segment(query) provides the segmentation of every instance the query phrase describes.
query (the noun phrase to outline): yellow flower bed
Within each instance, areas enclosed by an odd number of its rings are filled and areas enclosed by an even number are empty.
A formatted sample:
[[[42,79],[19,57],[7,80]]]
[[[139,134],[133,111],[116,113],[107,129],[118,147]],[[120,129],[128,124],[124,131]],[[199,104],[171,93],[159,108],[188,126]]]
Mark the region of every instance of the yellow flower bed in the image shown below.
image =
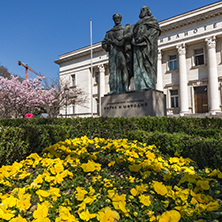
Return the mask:
[[[24,161],[16,162],[12,165],[0,167],[0,221],[21,222],[31,221],[36,222],[53,222],[98,221],[102,222],[153,221],[165,222],[192,221],[221,221],[222,209],[221,205],[222,171],[208,169],[201,171],[195,170],[195,163],[190,159],[177,156],[173,157],[164,156],[154,145],[150,146],[136,141],[130,142],[126,139],[116,140],[97,138],[91,140],[86,137],[70,139],[45,148],[41,156],[34,153],[27,157]]]

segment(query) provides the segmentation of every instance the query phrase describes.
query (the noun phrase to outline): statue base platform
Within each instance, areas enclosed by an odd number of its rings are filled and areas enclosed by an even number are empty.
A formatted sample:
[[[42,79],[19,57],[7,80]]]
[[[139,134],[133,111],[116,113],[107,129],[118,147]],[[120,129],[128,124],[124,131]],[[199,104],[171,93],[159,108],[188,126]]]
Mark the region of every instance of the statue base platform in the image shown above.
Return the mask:
[[[141,92],[132,91],[122,94],[114,94],[110,95],[108,94],[101,98],[101,115],[103,116],[114,117],[130,117],[153,116],[166,116],[166,96],[162,91],[154,90],[149,90],[145,91],[139,91]]]

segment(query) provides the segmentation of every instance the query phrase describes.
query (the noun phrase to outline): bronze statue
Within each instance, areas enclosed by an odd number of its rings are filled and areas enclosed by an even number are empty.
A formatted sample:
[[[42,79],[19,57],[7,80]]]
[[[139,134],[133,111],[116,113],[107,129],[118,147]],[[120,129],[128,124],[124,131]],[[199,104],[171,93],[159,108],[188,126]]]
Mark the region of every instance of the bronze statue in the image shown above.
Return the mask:
[[[135,90],[138,91],[146,89],[155,89],[156,82],[157,78],[157,66],[158,44],[158,38],[161,32],[159,25],[155,17],[151,16],[151,12],[148,6],[143,6],[139,15],[140,19],[134,26],[133,31],[133,37],[132,41],[133,47],[133,70],[134,76]]]
[[[109,94],[119,93],[123,93],[128,91],[129,82],[128,71],[126,65],[124,38],[123,37],[125,28],[120,24],[123,17],[119,14],[113,14],[113,19],[115,23],[115,25],[111,30],[107,31],[106,35],[103,41],[102,42],[102,48],[109,52],[109,66],[110,78],[109,80],[110,92]]]
[[[127,24],[124,28],[121,24],[122,16],[119,14],[114,14],[113,18],[115,25],[111,30],[107,31],[106,35],[102,43],[102,48],[109,52],[109,67],[110,77],[109,82],[110,90],[110,94],[117,93],[124,93],[128,91],[130,79],[132,77],[134,77],[135,90],[138,91],[144,90],[155,89],[156,82],[157,78],[157,66],[158,44],[158,39],[161,32],[159,25],[155,17],[151,16],[151,12],[148,6],[142,6],[139,17],[141,18],[135,25],[131,25]]]

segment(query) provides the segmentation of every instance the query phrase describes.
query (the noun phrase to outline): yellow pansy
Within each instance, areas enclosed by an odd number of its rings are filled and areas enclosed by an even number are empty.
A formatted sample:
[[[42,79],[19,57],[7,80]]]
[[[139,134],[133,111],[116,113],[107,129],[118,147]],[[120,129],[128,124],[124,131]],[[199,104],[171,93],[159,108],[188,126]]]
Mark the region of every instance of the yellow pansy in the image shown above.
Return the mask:
[[[197,186],[201,187],[201,189],[205,190],[209,190],[210,189],[209,182],[208,180],[198,180],[196,184]]]
[[[139,185],[136,185],[136,187],[131,189],[130,191],[133,196],[136,196],[141,194],[147,190],[148,186],[143,184]]]
[[[97,220],[99,220],[99,222],[112,222],[119,221],[120,217],[118,213],[118,212],[112,210],[108,207],[106,207],[102,209],[98,212],[97,216]]]
[[[36,220],[37,219],[43,218],[42,219],[47,217],[48,215],[48,205],[44,203],[40,204],[38,202],[37,209],[33,212],[33,216]]]
[[[91,196],[95,193],[95,189],[92,188],[94,187],[90,186],[89,189],[90,190],[88,194]]]
[[[169,210],[171,211],[167,211],[162,214],[159,218],[159,222],[179,222],[179,221],[181,217],[180,213],[178,211],[174,210]]]
[[[62,207],[62,205],[59,209],[59,217],[56,218],[55,222],[75,222],[79,221],[73,216],[75,215],[72,215],[66,207]]]
[[[84,172],[92,172],[96,170],[99,171],[101,170],[101,164],[96,163],[92,160],[88,160],[88,161],[87,163],[83,163],[81,166],[81,168],[82,168]]]
[[[119,195],[117,193],[113,196],[112,201],[112,203],[114,207],[116,210],[120,210],[127,216],[129,211],[127,207],[126,206],[126,196],[125,194]]]
[[[130,191],[130,192],[133,196],[137,196],[138,195],[138,191],[134,188],[133,187]]]
[[[2,204],[0,204],[0,219],[3,219],[8,221],[9,220],[13,217],[15,216],[10,209],[7,209],[7,206],[6,206]]]
[[[81,187],[77,187],[76,190],[75,194],[76,192],[76,196],[77,200],[82,201],[84,198],[85,194],[89,193],[88,192],[82,188]]]
[[[219,172],[217,176],[218,176],[219,179],[222,179],[222,172]]]
[[[50,168],[51,173],[55,175],[63,171],[64,169],[63,165],[61,161],[60,159],[59,162],[54,165],[55,166]]]
[[[213,201],[215,202],[211,202],[207,204],[206,209],[208,211],[214,211],[218,210],[220,206],[218,202],[219,201]]]
[[[115,165],[115,161],[111,161],[108,165],[110,168],[110,166],[114,166]]]
[[[44,178],[46,182],[50,183],[50,182],[54,181],[55,177],[53,176],[46,175],[48,176],[44,176],[46,177]]]
[[[108,190],[108,196],[111,200],[113,198],[116,192],[114,191],[116,190]]]
[[[90,214],[88,209],[85,210],[81,212],[78,212],[80,218],[85,221],[89,221],[91,219],[96,217],[98,215],[94,214]]]
[[[129,170],[132,172],[138,172],[141,168],[141,166],[136,164],[131,164],[133,165],[129,165]]]
[[[50,222],[52,221],[48,218],[40,218],[32,220],[32,222]]]
[[[141,203],[146,206],[150,206],[151,205],[150,196],[140,195],[139,197],[140,203]]]
[[[219,170],[215,169],[210,173],[208,175],[209,177],[213,177],[217,176],[220,172]]]
[[[147,151],[145,154],[148,159],[155,159],[156,156],[155,155],[153,152]]]
[[[138,216],[138,212],[133,212],[133,214],[136,218]]]
[[[2,200],[2,205],[6,206],[7,208],[10,207],[10,208],[16,206],[17,205],[17,201],[18,199],[12,196],[9,197]]]
[[[87,196],[83,201],[84,203],[92,205],[91,204],[96,200],[97,196],[98,195],[93,195],[95,196]]]
[[[38,196],[41,203],[43,200],[43,198],[46,198],[50,196],[51,195],[48,191],[44,190],[40,190],[36,191],[36,193]]]
[[[27,222],[27,220],[26,219],[21,217],[21,215],[18,215],[18,217],[16,217],[10,220],[9,222]]]
[[[169,205],[169,201],[168,200],[162,201],[164,200],[160,201],[163,203],[165,208],[167,208]]]
[[[165,185],[163,184],[162,183],[162,182],[155,181],[151,181],[153,182],[153,187],[156,193],[162,195],[163,196],[167,194],[167,189]]]
[[[33,182],[39,184],[37,183],[42,183],[43,181],[42,175],[38,175],[33,181]]]
[[[56,201],[58,197],[60,197],[61,196],[60,191],[60,189],[58,188],[52,188],[47,192],[49,192],[51,197],[53,201]]]
[[[25,211],[29,209],[31,205],[30,201],[31,199],[31,195],[29,194],[25,194],[21,195],[18,195],[17,206],[19,208],[20,212],[22,211],[26,212]]]

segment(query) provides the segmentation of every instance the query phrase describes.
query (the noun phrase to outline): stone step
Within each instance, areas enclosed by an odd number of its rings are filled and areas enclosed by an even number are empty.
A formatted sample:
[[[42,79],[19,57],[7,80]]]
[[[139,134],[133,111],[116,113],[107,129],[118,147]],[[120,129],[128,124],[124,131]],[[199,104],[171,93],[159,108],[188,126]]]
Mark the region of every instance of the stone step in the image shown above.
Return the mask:
[[[213,118],[222,118],[222,113],[220,112],[216,113],[215,115],[213,115],[209,113],[204,113],[188,114],[184,114],[184,117],[195,118],[204,118],[206,117],[211,118],[215,117]],[[179,114],[174,114],[176,115],[168,116],[169,117],[181,117],[181,115]]]

